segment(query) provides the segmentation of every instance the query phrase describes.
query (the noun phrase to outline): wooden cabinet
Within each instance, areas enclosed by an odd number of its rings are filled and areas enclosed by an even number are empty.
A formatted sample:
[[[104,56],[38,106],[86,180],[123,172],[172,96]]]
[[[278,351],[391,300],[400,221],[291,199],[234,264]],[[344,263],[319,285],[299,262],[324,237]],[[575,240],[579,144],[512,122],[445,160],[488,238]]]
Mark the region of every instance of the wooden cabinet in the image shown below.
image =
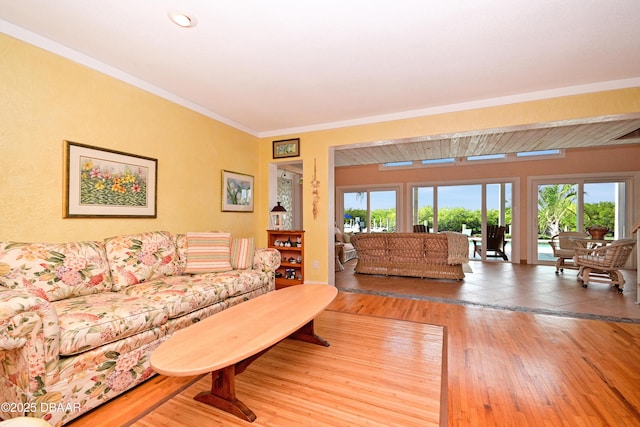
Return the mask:
[[[304,230],[267,230],[268,234],[268,247],[277,249],[281,255],[281,264],[276,273],[275,284],[277,289],[289,286],[302,284],[304,281]]]

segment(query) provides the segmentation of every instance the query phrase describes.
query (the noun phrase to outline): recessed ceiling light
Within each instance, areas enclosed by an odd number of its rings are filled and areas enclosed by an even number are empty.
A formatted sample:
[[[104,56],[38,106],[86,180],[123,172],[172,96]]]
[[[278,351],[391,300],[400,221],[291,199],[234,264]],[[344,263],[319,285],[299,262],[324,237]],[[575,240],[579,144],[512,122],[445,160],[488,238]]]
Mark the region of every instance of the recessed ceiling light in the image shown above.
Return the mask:
[[[194,27],[197,23],[196,19],[188,14],[183,12],[173,11],[169,11],[168,15],[172,22],[181,27],[186,28]]]

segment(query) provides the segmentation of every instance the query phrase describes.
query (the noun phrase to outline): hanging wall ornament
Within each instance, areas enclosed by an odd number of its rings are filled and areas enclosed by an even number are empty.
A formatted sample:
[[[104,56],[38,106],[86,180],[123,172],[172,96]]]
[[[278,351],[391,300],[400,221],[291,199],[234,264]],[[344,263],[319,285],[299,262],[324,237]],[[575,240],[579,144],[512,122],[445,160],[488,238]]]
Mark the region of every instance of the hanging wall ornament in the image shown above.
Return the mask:
[[[316,219],[318,210],[318,201],[319,197],[318,193],[319,181],[317,180],[316,173],[316,160],[314,157],[314,166],[313,179],[311,183],[312,184],[313,204],[313,218]]]

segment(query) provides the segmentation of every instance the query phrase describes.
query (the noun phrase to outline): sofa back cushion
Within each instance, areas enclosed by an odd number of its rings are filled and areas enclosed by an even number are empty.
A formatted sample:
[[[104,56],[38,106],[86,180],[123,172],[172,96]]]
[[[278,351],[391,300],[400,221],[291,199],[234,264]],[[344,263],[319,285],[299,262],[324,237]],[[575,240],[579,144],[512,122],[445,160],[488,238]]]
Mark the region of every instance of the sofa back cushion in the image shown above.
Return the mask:
[[[112,275],[113,285],[113,290],[118,291],[134,284],[167,276],[173,276],[179,274],[179,268],[177,258],[176,242],[171,233],[164,231],[155,231],[136,234],[112,237],[105,240],[106,254]]]
[[[180,275],[184,274],[186,269],[187,255],[187,236],[183,233],[175,234],[176,245],[177,251],[177,260],[179,272],[179,276]]]
[[[220,232],[187,232],[187,264],[185,272],[195,274],[202,273],[228,271],[232,269],[231,264],[231,237],[230,233]]]
[[[78,296],[109,291],[113,287],[108,263],[105,254],[104,243],[97,241],[82,241],[63,243],[40,243],[0,242],[0,262],[5,268],[0,269],[0,285],[15,289],[25,289],[33,294],[51,301],[55,301]]]

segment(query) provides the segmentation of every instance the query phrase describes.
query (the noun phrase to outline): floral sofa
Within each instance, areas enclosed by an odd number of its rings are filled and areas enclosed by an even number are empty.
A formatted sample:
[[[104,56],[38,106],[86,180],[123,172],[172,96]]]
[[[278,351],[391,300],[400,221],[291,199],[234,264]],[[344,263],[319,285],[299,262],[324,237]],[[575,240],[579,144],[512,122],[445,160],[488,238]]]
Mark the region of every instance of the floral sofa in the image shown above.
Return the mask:
[[[34,243],[0,242],[0,403],[0,419],[21,416],[41,417],[53,425],[62,425],[151,377],[154,373],[149,364],[149,358],[154,349],[176,331],[224,309],[273,290],[275,270],[280,265],[280,254],[274,249],[254,249],[252,238],[234,239],[227,233],[192,233],[173,235],[168,232],[156,231],[109,238],[105,240],[64,243]]]

